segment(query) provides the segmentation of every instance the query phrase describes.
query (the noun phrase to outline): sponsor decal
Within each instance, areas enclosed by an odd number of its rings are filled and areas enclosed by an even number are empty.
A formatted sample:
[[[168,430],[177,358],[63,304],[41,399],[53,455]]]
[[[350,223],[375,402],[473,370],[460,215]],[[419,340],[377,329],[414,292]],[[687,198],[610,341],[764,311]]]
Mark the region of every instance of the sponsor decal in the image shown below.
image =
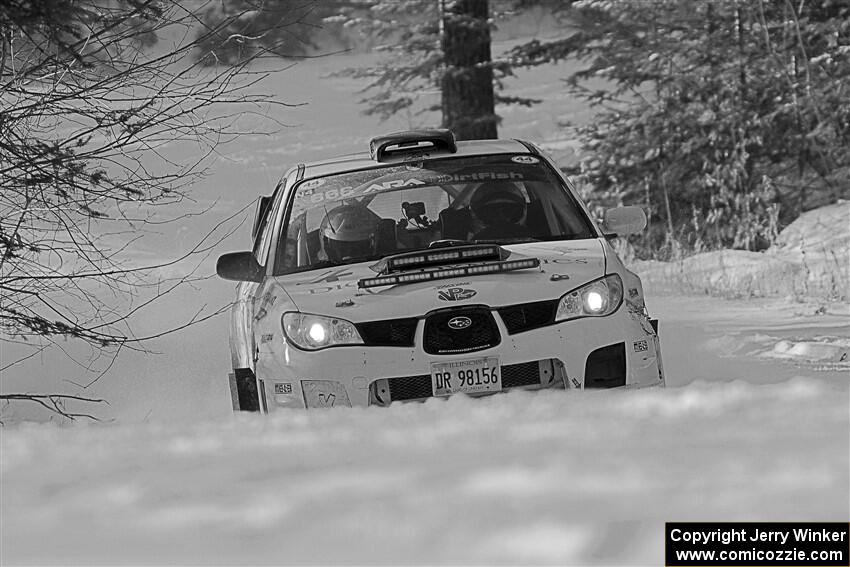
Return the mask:
[[[573,246],[567,247],[552,246],[543,248],[553,253],[558,253],[564,255],[566,255],[578,252],[587,252],[591,250],[590,248]]]
[[[378,191],[384,191],[389,189],[400,188],[411,186],[417,186],[426,185],[426,182],[414,178],[404,180],[392,180],[381,183],[374,183],[365,189],[362,193],[366,194]]]
[[[317,188],[321,186],[325,183],[325,179],[321,178],[316,179],[308,180],[299,185],[301,189],[313,189]]]
[[[460,330],[468,328],[472,325],[472,320],[468,317],[462,316],[451,318],[447,323],[448,327],[454,330]]]
[[[322,283],[331,283],[339,281],[340,278],[353,275],[353,271],[344,268],[342,269],[330,270],[325,272],[317,278],[298,282],[294,285],[312,285]]]
[[[286,394],[292,394],[292,383],[274,383],[274,392],[276,395],[281,394],[285,395]]]
[[[341,291],[348,288],[356,288],[357,284],[356,279],[347,281],[328,286],[315,287],[308,290],[309,294],[314,295],[324,294],[331,293],[337,291]]]
[[[542,264],[560,264],[564,265],[571,264],[585,264],[585,265],[589,263],[588,259],[584,258],[557,258],[551,259],[543,258],[541,260]],[[601,260],[598,262],[601,263]]]
[[[426,179],[430,183],[434,183],[438,184],[456,182],[482,181],[493,180],[524,180],[525,178],[522,173],[512,171],[507,173],[503,172],[482,172],[466,174],[445,174]]]
[[[571,277],[570,276],[566,274],[552,274],[550,277],[550,281],[556,281],[567,280]]]
[[[634,298],[638,297],[639,294],[637,289],[635,288],[629,288],[628,292],[630,298]]]
[[[511,158],[511,161],[522,164],[535,164],[539,163],[539,159],[533,156],[525,155],[519,155]]]
[[[337,187],[328,188],[323,191],[318,190],[318,187],[314,186],[304,187],[302,184],[297,190],[295,197],[296,203],[303,207],[307,201],[314,204],[320,203],[326,200],[336,200],[342,198],[346,198],[354,196],[355,190],[353,186]],[[320,181],[324,184],[324,180],[315,180]]]
[[[457,287],[466,285],[470,285],[470,283],[468,282],[459,282],[455,283],[451,283],[439,285],[434,287],[433,289],[444,289],[453,287]]]
[[[311,179],[300,184],[295,195],[295,212],[330,201],[335,201],[409,187],[496,180],[508,180],[521,181],[537,178],[533,175],[529,176],[517,171],[483,171],[467,173],[443,174],[435,174],[427,169],[423,160],[428,154],[416,154],[405,159],[411,159],[402,166],[413,175],[420,171],[417,177],[405,178],[405,171],[399,171],[400,179],[395,179],[373,183],[369,185],[337,187],[333,186],[336,181],[332,178]]]
[[[330,189],[322,193],[316,193],[314,189],[306,190],[310,193],[299,193],[300,195],[309,196],[310,203],[317,204],[322,203],[324,200],[333,201],[353,196],[355,192],[353,187],[345,187],[337,189]]]
[[[274,336],[273,332],[268,334],[262,334],[261,337],[261,343],[265,343],[273,341]]]
[[[306,380],[301,382],[302,390],[307,407],[331,407],[335,406],[336,400],[340,400],[341,405],[351,405],[344,386],[341,383],[327,380]]]
[[[320,407],[333,407],[335,403],[336,395],[332,393],[318,393],[317,397]]]
[[[443,290],[438,293],[438,299],[445,301],[457,301],[469,299],[476,295],[478,291],[469,289],[456,287]]]
[[[335,305],[337,308],[346,307],[350,307],[355,305],[355,303],[352,299],[348,299],[336,303]]]
[[[264,308],[260,308],[256,313],[254,316],[254,321],[259,321],[266,317],[268,315],[268,311]]]
[[[579,381],[575,378],[571,378],[572,383],[576,389],[580,389],[581,387],[581,385]]]
[[[644,352],[648,350],[648,344],[646,340],[641,340],[633,343],[634,351],[637,352]]]

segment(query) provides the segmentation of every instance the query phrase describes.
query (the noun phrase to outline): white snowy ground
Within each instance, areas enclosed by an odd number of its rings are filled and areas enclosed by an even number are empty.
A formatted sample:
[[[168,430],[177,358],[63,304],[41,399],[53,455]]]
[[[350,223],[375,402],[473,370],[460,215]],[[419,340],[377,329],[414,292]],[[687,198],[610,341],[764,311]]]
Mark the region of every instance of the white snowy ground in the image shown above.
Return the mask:
[[[626,392],[519,392],[475,400],[459,398],[383,408],[298,412],[272,417],[221,414],[220,419],[178,422],[61,427],[50,424],[11,425],[0,430],[0,564],[210,564],[339,563],[662,564],[663,522],[679,520],[846,520],[850,514],[850,416],[847,305],[824,310],[813,304],[678,297],[653,299],[650,306],[661,319],[668,388]]]

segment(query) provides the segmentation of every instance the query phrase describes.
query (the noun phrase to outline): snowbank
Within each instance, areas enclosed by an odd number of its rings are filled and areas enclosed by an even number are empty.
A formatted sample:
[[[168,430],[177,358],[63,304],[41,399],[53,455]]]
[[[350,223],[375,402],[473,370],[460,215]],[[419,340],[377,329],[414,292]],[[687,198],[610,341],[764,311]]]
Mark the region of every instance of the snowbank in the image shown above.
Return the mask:
[[[848,496],[848,393],[842,385],[800,377],[779,384],[759,385],[739,381],[640,391],[514,393],[477,400],[456,398],[382,408],[287,413],[270,417],[240,415],[190,424],[147,424],[61,428],[51,425],[30,425],[0,431],[3,530],[0,542],[3,564],[466,564],[661,564],[664,521],[846,520]]]
[[[702,293],[736,297],[791,296],[795,298],[814,297],[832,300],[847,300],[850,296],[850,202],[842,202],[804,213],[781,233],[775,245],[763,253],[734,250],[725,250],[699,254],[674,262],[638,261],[631,267],[642,277],[645,288],[658,292]]]

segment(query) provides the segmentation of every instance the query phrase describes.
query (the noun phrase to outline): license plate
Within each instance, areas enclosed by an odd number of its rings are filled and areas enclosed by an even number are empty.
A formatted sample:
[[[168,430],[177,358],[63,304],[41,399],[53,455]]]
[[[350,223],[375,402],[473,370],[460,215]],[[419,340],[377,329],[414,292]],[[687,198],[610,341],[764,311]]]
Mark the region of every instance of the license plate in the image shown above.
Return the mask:
[[[470,394],[502,391],[499,359],[495,357],[487,358],[472,359],[442,363],[431,363],[431,370],[432,385],[434,396],[447,396],[458,393],[465,393]]]

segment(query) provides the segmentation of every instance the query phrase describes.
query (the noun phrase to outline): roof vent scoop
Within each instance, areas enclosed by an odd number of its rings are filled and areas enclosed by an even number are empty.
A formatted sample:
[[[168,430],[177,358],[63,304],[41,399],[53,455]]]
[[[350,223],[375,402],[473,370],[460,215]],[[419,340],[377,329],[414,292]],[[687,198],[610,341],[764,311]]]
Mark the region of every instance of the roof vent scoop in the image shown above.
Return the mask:
[[[406,153],[421,152],[436,152],[443,151],[456,154],[457,148],[453,132],[448,129],[424,129],[399,132],[385,135],[374,138],[370,141],[370,154],[373,161],[384,162]]]

